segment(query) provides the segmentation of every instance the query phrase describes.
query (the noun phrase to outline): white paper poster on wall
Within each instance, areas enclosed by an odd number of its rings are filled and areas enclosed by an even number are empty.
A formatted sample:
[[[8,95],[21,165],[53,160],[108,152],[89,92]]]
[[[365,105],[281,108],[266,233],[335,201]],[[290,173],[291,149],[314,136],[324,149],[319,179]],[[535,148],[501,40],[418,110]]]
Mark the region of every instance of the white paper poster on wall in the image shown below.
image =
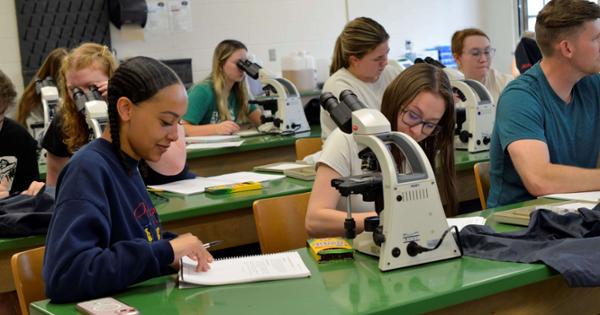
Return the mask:
[[[148,17],[147,22],[145,26],[145,30],[149,32],[167,32],[169,29],[169,13],[166,1],[162,0],[147,0],[148,13]]]
[[[170,28],[172,32],[192,32],[192,22],[191,1],[187,0],[168,0],[168,7],[170,18]]]

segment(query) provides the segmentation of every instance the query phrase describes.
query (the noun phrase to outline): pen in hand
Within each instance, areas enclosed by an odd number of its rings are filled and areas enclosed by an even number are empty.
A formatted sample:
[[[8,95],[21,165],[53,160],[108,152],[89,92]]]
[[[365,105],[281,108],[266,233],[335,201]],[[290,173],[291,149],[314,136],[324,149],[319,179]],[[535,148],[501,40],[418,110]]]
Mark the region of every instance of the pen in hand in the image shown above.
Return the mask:
[[[219,245],[224,242],[222,241],[224,240],[217,240],[213,241],[206,243],[203,244],[203,247],[206,249]]]

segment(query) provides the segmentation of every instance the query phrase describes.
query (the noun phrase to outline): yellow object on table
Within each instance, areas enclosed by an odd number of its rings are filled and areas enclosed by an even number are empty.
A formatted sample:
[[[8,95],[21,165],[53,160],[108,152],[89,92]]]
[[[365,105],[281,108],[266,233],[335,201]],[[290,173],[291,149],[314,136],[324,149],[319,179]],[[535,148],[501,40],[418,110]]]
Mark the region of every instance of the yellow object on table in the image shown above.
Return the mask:
[[[315,260],[320,263],[325,261],[349,259],[353,259],[353,250],[352,246],[346,239],[339,237],[332,237],[328,238],[321,238],[311,239],[307,240],[307,247],[309,247],[309,251]]]
[[[220,185],[216,186],[208,187],[204,190],[208,193],[220,194],[233,193],[237,192],[253,190],[262,189],[263,187],[260,182],[255,182],[251,181],[249,182],[245,182],[227,185]]]

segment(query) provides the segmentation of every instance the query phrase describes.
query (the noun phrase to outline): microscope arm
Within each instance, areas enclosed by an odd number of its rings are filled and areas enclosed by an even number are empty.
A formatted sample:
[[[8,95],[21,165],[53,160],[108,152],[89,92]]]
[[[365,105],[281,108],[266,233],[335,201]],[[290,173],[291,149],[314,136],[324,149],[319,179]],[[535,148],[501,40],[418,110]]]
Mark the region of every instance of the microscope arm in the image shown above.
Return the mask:
[[[331,185],[331,180],[342,176],[332,168],[325,164],[319,164],[316,176],[306,214],[306,227],[308,234],[312,237],[327,237],[344,235],[345,231],[343,223],[348,214],[342,209],[338,208],[338,204],[342,197]],[[366,212],[354,212],[352,215],[356,222],[356,232],[359,233],[364,230],[363,222],[366,217],[377,215],[373,210]]]

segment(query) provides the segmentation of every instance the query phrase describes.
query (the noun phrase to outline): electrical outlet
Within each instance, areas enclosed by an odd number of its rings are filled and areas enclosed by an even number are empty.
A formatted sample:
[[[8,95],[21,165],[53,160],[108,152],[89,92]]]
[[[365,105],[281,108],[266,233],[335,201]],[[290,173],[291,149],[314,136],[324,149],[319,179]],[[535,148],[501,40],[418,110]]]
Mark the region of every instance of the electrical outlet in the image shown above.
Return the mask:
[[[276,61],[276,50],[274,49],[269,49],[268,52],[269,57],[269,61]]]

